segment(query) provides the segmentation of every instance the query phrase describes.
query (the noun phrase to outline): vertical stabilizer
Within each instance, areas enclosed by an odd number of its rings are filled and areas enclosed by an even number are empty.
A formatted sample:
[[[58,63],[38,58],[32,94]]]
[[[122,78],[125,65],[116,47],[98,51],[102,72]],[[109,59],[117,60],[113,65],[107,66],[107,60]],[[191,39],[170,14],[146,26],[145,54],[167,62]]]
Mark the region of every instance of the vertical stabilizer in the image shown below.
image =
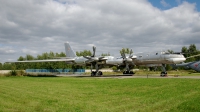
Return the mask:
[[[65,44],[64,42],[65,47],[66,57],[76,57],[76,55],[71,47],[67,41]]]

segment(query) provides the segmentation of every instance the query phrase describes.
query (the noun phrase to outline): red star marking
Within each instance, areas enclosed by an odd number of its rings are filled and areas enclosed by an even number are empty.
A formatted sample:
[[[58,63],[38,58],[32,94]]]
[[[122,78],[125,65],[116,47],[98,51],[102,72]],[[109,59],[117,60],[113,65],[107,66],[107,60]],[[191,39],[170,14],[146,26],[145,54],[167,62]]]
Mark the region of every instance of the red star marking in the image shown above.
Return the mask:
[[[197,64],[193,65],[196,67],[199,65]]]

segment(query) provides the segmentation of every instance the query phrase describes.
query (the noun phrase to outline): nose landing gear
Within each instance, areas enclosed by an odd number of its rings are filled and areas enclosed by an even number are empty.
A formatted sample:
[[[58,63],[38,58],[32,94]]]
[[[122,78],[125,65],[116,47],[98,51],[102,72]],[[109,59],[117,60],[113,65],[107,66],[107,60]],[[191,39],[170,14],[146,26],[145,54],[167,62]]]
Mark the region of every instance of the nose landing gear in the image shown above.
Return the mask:
[[[162,71],[160,75],[162,77],[166,77],[167,75],[167,73],[165,67],[167,65],[163,64],[162,65]]]
[[[123,72],[123,75],[133,75],[135,73],[133,71],[129,71],[127,70]]]
[[[167,76],[167,72],[161,72],[160,76],[162,77],[166,77]]]

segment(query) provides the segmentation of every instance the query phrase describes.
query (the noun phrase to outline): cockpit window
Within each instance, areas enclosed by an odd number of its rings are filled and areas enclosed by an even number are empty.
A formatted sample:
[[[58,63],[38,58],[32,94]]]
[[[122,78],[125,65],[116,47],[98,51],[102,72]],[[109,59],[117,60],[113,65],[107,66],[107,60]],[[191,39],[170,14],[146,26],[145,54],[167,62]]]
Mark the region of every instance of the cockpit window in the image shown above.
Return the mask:
[[[158,55],[158,53],[155,54]]]

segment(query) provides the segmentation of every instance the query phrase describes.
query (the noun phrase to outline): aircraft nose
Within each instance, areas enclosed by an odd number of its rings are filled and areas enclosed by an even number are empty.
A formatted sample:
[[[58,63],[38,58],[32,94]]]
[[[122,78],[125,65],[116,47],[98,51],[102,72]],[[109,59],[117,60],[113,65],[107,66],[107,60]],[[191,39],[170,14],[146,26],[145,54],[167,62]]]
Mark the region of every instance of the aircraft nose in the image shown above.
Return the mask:
[[[168,61],[170,61],[176,64],[176,63],[180,63],[185,61],[187,59],[183,57],[184,58],[172,58]]]

